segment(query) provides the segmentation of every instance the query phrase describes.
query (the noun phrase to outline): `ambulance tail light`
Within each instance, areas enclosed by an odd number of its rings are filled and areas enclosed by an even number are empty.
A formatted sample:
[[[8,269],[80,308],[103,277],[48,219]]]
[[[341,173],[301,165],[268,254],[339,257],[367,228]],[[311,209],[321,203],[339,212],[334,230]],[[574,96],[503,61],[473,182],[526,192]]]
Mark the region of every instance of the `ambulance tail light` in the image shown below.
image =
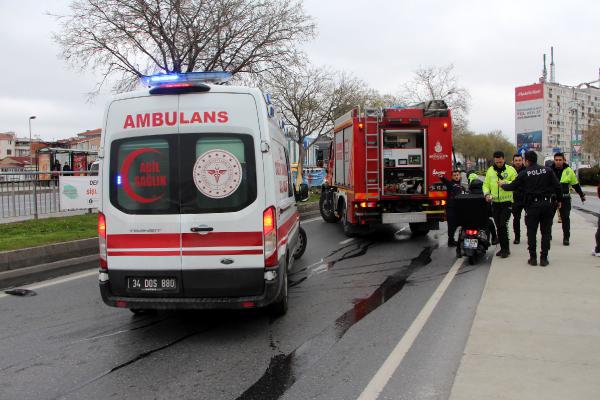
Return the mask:
[[[268,207],[263,213],[263,236],[264,250],[265,266],[266,268],[278,266],[277,235],[276,212],[275,207]]]
[[[99,248],[100,268],[104,270],[108,270],[107,257],[107,250],[106,219],[104,213],[98,212],[98,230],[99,244]]]

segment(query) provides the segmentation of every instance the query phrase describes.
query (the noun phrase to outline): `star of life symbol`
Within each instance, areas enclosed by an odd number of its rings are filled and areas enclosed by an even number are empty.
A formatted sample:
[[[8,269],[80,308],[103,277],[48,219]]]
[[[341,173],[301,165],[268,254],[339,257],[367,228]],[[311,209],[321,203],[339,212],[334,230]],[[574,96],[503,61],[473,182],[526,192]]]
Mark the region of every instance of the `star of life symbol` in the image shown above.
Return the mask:
[[[193,167],[193,179],[197,188],[201,193],[210,198],[218,199],[227,197],[236,191],[241,183],[242,173],[241,165],[238,159],[231,153],[227,151],[218,149],[208,151],[199,156]]]

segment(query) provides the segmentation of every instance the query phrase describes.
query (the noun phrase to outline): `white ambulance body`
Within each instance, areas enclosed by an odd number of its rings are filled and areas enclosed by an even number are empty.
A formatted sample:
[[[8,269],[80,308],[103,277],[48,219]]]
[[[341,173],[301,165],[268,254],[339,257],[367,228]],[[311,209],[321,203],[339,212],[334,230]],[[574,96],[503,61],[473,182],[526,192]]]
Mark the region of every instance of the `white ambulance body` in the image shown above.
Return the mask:
[[[199,308],[249,308],[270,305],[275,313],[284,313],[287,308],[287,273],[305,240],[299,240],[299,219],[291,177],[285,137],[274,119],[272,109],[259,89],[209,84],[192,80],[201,74],[158,75],[158,84],[146,90],[119,95],[109,103],[105,112],[104,135],[100,154],[102,198],[99,211],[100,263],[100,287],[103,300],[107,305],[128,308],[135,312],[154,309]]]

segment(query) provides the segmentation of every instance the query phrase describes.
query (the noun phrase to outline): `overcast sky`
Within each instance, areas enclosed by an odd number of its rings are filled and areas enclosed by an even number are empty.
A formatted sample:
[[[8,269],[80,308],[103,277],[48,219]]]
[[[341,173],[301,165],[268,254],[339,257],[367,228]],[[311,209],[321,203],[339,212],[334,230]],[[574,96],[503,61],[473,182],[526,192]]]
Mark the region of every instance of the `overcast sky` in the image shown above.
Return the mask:
[[[304,48],[315,63],[349,71],[381,92],[398,94],[403,82],[408,81],[419,66],[439,66],[453,63],[461,85],[471,93],[470,127],[479,133],[500,128],[509,139],[514,140],[514,87],[536,82],[542,71],[542,54],[554,46],[557,82],[572,85],[597,79],[600,65],[600,23],[600,1],[474,1],[328,0],[305,0],[305,9],[318,23],[319,36]],[[14,131],[20,136],[28,136],[28,116],[37,115],[32,124],[32,133],[46,139],[65,138],[86,130],[101,127],[103,107],[110,95],[106,92],[89,104],[85,95],[94,88],[95,76],[89,72],[71,70],[58,56],[59,50],[52,40],[51,33],[57,30],[57,22],[45,13],[67,13],[69,1],[0,0],[0,132]]]

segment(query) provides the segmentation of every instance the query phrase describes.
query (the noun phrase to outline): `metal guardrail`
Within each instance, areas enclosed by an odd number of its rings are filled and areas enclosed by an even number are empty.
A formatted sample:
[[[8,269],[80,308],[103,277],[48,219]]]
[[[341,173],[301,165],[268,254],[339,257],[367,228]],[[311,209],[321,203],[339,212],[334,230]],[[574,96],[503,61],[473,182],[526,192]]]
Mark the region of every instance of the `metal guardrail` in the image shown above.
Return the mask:
[[[21,172],[0,172],[0,219],[20,217],[31,217],[37,219],[40,214],[60,213],[59,176],[90,176],[97,175],[97,171],[63,171],[43,172],[23,171]]]

